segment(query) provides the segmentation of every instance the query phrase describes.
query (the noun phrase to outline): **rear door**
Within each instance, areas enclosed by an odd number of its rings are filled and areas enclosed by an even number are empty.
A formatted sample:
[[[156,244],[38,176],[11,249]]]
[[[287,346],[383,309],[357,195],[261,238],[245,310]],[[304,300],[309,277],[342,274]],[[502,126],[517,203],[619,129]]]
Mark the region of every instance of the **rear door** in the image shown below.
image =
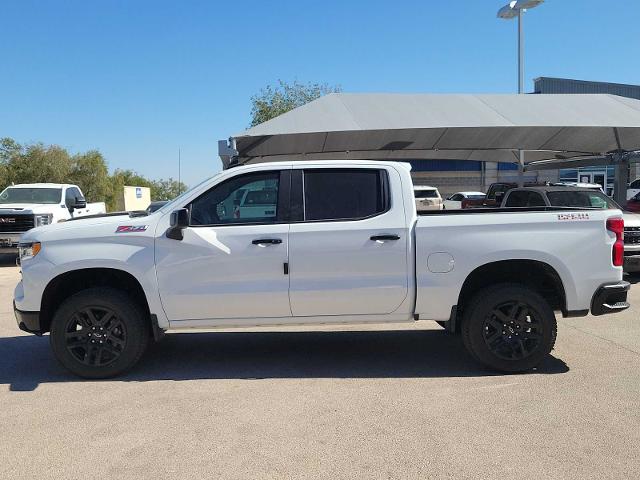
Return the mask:
[[[408,293],[408,230],[406,226],[399,173],[393,169],[370,167],[353,168],[315,167],[302,170],[294,170],[292,174],[292,220],[289,239],[290,283],[290,299],[292,314],[297,317],[308,316],[387,314],[394,312],[402,303]],[[296,209],[294,199],[300,208]]]

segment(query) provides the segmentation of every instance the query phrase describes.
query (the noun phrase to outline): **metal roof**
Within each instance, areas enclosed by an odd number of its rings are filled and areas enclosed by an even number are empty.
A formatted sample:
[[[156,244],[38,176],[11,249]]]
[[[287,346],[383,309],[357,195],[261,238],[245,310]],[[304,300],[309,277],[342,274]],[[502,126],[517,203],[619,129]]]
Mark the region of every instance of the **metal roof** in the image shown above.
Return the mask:
[[[612,152],[640,150],[640,101],[611,95],[556,94],[552,95],[416,94],[339,94],[328,95],[233,136],[231,140],[235,145],[235,156],[225,162],[246,163],[281,160],[366,159],[440,159],[473,160],[517,163],[517,149],[525,150],[525,163],[546,160],[554,161],[599,156]]]
[[[611,94],[636,99],[640,99],[640,85],[635,85],[605,82],[590,81],[560,78],[546,77],[539,77],[534,80],[534,87],[535,93],[542,94]]]

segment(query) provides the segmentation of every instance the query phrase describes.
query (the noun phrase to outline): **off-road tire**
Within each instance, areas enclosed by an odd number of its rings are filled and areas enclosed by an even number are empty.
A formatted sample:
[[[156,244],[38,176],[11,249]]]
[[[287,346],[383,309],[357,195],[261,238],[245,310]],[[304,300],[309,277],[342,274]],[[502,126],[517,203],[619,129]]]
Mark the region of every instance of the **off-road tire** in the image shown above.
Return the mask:
[[[138,362],[148,346],[151,336],[149,322],[139,305],[124,292],[113,288],[100,287],[83,290],[66,299],[56,311],[52,320],[50,332],[50,343],[55,357],[67,370],[81,377],[96,379],[113,377],[122,374],[131,368]],[[109,312],[110,317],[105,313],[101,316],[101,312]]]
[[[537,292],[523,285],[511,283],[503,283],[487,287],[477,292],[464,308],[462,327],[463,343],[472,356],[480,362],[493,369],[506,372],[524,372],[532,369],[548,356],[554,346],[557,333],[557,325],[554,313],[548,302]],[[520,309],[515,314],[512,322],[508,321],[513,308]],[[508,358],[510,352],[514,357]]]

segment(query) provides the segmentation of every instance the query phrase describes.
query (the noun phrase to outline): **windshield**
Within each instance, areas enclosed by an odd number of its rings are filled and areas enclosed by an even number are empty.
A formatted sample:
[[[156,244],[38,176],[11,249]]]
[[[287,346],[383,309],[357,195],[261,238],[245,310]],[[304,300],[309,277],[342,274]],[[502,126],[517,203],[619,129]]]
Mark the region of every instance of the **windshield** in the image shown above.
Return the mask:
[[[213,179],[221,174],[223,172],[218,172],[217,174],[211,177],[200,182],[193,187],[187,190],[174,199],[170,201],[155,212],[152,213],[160,212],[164,214],[173,210],[177,208],[181,200],[188,195],[193,191],[198,188],[205,183]]]
[[[415,194],[415,198],[438,198],[437,190],[415,190],[414,193]]]
[[[62,193],[62,188],[25,188],[7,187],[0,195],[0,204],[24,203],[25,204],[56,204],[61,203]]]
[[[475,200],[480,200],[485,198],[485,195],[483,194],[469,194],[471,195],[466,195],[466,199]]]
[[[552,206],[567,207],[581,207],[607,209],[621,209],[621,207],[611,199],[602,193],[594,190],[588,191],[552,191],[547,193],[548,200]]]

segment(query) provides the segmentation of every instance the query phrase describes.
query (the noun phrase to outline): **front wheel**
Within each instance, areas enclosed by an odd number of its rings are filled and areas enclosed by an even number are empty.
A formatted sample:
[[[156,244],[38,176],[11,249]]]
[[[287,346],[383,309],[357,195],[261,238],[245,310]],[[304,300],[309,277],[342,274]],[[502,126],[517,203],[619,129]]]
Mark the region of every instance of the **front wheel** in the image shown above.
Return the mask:
[[[123,292],[109,288],[91,288],[75,294],[65,300],[55,313],[51,323],[50,342],[54,355],[63,366],[76,375],[87,378],[108,378],[125,372],[137,363],[147,347],[150,336],[149,327],[139,306]]]
[[[480,362],[494,369],[507,372],[520,372],[530,370],[539,364],[553,349],[557,333],[557,326],[554,313],[548,302],[534,290],[522,285],[504,283],[485,288],[476,293],[464,311],[462,327],[462,334],[465,347]]]

